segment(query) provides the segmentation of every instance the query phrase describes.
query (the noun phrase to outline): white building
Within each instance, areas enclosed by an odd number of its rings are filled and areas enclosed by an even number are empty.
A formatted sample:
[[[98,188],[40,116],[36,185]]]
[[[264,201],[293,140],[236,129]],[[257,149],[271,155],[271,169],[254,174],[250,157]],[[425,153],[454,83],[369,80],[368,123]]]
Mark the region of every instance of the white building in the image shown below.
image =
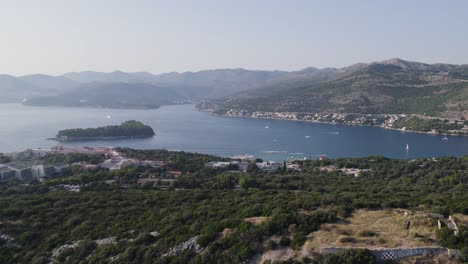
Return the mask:
[[[35,178],[52,177],[55,173],[55,168],[51,165],[33,165],[31,168],[32,172],[32,176]]]
[[[102,168],[110,170],[110,171],[119,170],[125,167],[134,166],[138,166],[142,163],[138,160],[134,159],[128,159],[121,157],[115,157],[110,159],[106,160],[100,165]]]
[[[283,166],[283,163],[270,161],[271,162],[266,162],[256,163],[257,168],[263,171],[266,171],[271,172],[275,171],[279,169]]]
[[[0,165],[0,182],[7,182],[16,177],[16,171],[7,167],[3,165]]]

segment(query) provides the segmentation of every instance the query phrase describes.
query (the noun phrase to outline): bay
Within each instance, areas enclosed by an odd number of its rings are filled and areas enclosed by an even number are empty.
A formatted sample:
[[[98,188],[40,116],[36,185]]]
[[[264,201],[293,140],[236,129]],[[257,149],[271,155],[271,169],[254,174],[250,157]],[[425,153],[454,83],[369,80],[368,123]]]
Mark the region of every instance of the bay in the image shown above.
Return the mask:
[[[448,136],[448,140],[442,140],[443,136],[404,132],[373,127],[366,127],[272,120],[221,117],[194,110],[194,105],[180,105],[166,106],[153,110],[108,109],[53,107],[33,107],[16,104],[0,104],[0,152],[18,151],[30,148],[44,148],[58,145],[58,142],[47,140],[62,129],[96,127],[108,125],[116,125],[128,120],[137,120],[153,127],[156,133],[156,137],[145,139],[128,139],[122,140],[75,142],[59,143],[66,146],[116,146],[140,149],[165,149],[204,153],[229,157],[236,155],[246,154],[270,160],[282,160],[293,157],[301,159],[305,157],[315,159],[321,155],[332,157],[360,157],[374,155],[380,155],[391,158],[403,158],[407,159],[425,157],[456,156],[468,155],[468,137]],[[408,143],[409,151],[404,150]]]

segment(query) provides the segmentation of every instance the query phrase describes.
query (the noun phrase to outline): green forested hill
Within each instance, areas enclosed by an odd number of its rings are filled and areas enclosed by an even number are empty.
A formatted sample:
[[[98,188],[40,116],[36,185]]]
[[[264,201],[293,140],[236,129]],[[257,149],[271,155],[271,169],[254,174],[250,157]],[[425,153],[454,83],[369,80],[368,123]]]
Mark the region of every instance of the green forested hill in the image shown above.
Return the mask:
[[[27,184],[14,183],[0,185],[0,263],[243,263],[247,263],[257,255],[278,248],[289,248],[299,251],[315,231],[319,230],[324,223],[346,222],[355,211],[361,209],[377,210],[390,209],[439,213],[446,216],[453,213],[468,214],[468,158],[449,158],[406,160],[393,160],[380,157],[352,158],[318,161],[297,161],[303,168],[302,173],[249,171],[245,173],[234,173],[224,169],[212,169],[204,166],[206,161],[224,159],[200,154],[159,150],[141,150],[117,149],[121,153],[133,158],[170,160],[166,168],[127,168],[116,171],[81,171],[64,178],[54,178],[41,183],[33,180]],[[166,170],[179,169],[187,172],[176,180],[173,187],[166,189],[159,185],[137,185],[143,173],[154,174]],[[458,249],[466,248],[468,239],[465,227],[460,225],[461,235],[457,237],[447,234],[432,242]],[[337,168],[356,168],[369,170],[358,177],[337,171],[324,171],[319,168],[333,165]],[[282,263],[375,263],[371,262],[322,261],[280,262]],[[81,185],[81,192],[65,191],[64,184]],[[253,223],[246,220],[254,218],[265,219],[263,223]],[[46,158],[71,158],[76,161],[77,156],[50,156]],[[90,157],[82,156],[82,161],[89,161]]]
[[[463,115],[468,116],[468,65],[458,65],[437,64],[431,65],[394,59],[387,61],[369,64],[360,64],[333,71],[319,81],[312,78],[307,79],[295,78],[274,83],[256,90],[250,91],[229,99],[216,107],[219,113],[229,109],[240,109],[252,111],[295,112],[322,112],[367,113],[371,114],[382,113],[404,113],[459,118]]]
[[[152,128],[138,121],[132,120],[124,122],[120,125],[108,126],[96,128],[76,129],[68,129],[59,131],[55,139],[61,141],[66,141],[81,140],[85,139],[88,140],[97,139],[101,140],[107,138],[132,138],[151,137],[155,135],[155,134]]]

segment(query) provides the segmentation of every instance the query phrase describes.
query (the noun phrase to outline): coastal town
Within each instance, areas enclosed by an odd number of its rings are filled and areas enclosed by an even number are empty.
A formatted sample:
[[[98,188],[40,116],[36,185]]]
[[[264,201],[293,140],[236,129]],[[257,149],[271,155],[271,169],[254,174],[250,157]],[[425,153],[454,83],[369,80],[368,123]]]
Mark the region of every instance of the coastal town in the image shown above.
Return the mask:
[[[12,181],[25,182],[36,180],[40,182],[63,177],[68,177],[80,172],[95,172],[101,170],[109,172],[117,172],[126,168],[139,168],[137,184],[165,187],[171,187],[182,176],[191,172],[178,169],[173,160],[156,160],[127,157],[126,153],[120,152],[116,149],[111,147],[71,147],[57,146],[50,148],[29,149],[24,151],[4,154],[0,154],[1,159],[8,162],[0,163],[0,183],[6,184]],[[303,160],[290,159],[282,162],[274,161],[266,161],[246,155],[241,155],[221,160],[210,161],[198,166],[218,172],[241,173],[251,172],[270,173],[286,172],[295,174],[303,172]],[[356,177],[372,170],[355,168],[340,168],[333,164],[315,168],[324,172],[340,172],[346,175],[352,175]],[[70,162],[63,162],[51,163],[47,161],[48,157],[58,156],[64,157],[68,155],[84,155],[82,160]],[[72,185],[61,185],[69,191],[79,191],[80,187]],[[99,157],[99,161],[91,162],[87,159],[91,156]],[[322,154],[317,160],[323,161],[328,159]]]
[[[297,121],[334,124],[365,126],[376,126],[388,129],[395,129],[403,131],[421,132],[435,134],[468,135],[468,122],[463,115],[458,119],[449,120],[421,115],[397,114],[362,114],[340,113],[311,113],[289,112],[278,112],[250,111],[244,110],[230,109],[223,115],[231,117],[244,117],[264,119],[271,119]]]

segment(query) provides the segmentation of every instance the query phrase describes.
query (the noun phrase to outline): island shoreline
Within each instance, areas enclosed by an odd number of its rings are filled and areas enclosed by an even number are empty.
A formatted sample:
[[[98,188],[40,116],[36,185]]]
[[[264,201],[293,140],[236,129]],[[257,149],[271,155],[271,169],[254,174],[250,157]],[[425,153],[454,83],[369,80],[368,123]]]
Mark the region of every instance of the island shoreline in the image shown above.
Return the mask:
[[[121,123],[123,124],[94,128],[87,128],[85,129],[79,128],[62,130],[58,132],[56,136],[52,138],[47,138],[50,140],[55,140],[60,142],[79,141],[111,140],[127,139],[140,138],[146,138],[153,137],[155,134],[154,130],[149,126],[145,125],[139,121],[131,120]]]
[[[138,139],[151,138],[155,136],[131,136],[133,137],[125,136],[120,136],[118,137],[89,137],[77,138],[65,139],[55,138],[57,137],[51,138],[47,138],[47,140],[51,140],[61,142],[71,142],[88,141],[113,140],[132,139]]]

